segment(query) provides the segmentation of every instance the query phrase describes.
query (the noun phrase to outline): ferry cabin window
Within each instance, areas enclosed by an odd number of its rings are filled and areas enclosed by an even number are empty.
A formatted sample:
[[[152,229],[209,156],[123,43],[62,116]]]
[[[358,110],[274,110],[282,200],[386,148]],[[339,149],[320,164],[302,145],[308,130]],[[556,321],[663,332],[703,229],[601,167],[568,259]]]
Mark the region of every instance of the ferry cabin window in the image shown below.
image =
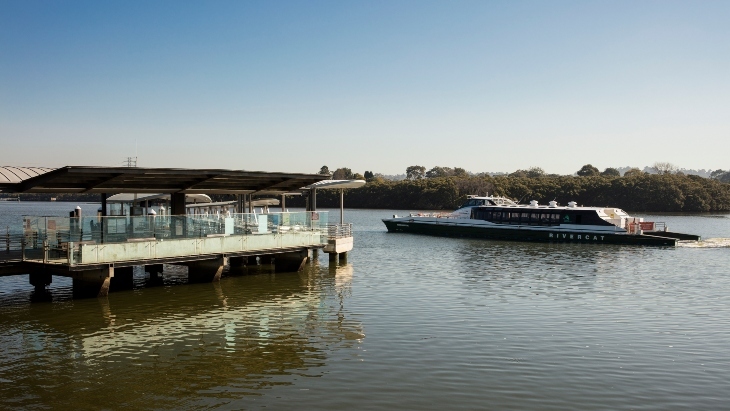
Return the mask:
[[[483,204],[483,200],[471,199],[469,200],[460,207],[462,208],[466,207],[479,206]]]
[[[481,209],[473,209],[473,219],[484,220],[497,223],[503,223],[527,225],[559,225],[562,221],[562,216],[557,213],[533,212],[521,212],[496,211]],[[573,216],[568,218],[575,218]]]

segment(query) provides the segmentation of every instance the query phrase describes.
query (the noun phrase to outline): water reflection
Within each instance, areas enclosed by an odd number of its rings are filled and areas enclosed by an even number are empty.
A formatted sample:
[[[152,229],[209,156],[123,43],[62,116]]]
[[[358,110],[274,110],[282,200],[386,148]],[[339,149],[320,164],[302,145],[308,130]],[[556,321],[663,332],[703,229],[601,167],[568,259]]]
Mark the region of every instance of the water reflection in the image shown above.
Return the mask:
[[[244,277],[226,278],[219,283],[145,289],[111,295],[106,299],[30,304],[24,307],[0,308],[0,380],[0,407],[26,407],[97,408],[102,404],[114,408],[147,408],[152,400],[157,408],[192,408],[218,406],[246,395],[260,395],[261,388],[294,383],[298,378],[317,377],[333,351],[355,347],[364,336],[361,324],[348,316],[346,301],[350,291],[353,268],[348,265],[334,268],[311,266],[301,274],[264,274]]]
[[[583,294],[595,292],[596,286],[613,277],[614,273],[643,259],[649,251],[648,248],[614,245],[529,243],[505,242],[460,241],[456,251],[461,257],[456,260],[460,263],[459,272],[463,272],[465,284],[472,290],[480,290],[488,294],[525,296],[536,295],[552,295],[556,298],[567,299]]]

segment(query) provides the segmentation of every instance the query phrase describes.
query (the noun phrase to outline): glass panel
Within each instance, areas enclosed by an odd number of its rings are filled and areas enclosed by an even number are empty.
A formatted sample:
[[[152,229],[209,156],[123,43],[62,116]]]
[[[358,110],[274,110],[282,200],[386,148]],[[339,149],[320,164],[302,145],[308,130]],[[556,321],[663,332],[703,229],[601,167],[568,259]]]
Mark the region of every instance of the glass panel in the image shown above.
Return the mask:
[[[316,212],[256,213],[185,216],[154,215],[142,216],[72,217],[48,217],[28,216],[23,218],[24,236],[28,250],[42,250],[44,240],[52,248],[63,248],[68,242],[81,243],[114,243],[144,240],[194,238],[224,235],[240,235],[310,231],[326,231],[328,224],[328,211]]]

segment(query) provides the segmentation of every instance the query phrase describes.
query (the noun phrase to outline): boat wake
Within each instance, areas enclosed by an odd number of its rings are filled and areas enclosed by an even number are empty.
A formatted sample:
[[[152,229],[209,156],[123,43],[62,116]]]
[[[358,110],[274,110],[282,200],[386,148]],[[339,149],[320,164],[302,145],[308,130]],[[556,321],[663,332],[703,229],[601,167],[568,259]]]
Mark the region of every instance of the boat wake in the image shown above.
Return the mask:
[[[678,241],[678,247],[695,248],[730,248],[730,238],[710,238],[705,240],[697,241]]]

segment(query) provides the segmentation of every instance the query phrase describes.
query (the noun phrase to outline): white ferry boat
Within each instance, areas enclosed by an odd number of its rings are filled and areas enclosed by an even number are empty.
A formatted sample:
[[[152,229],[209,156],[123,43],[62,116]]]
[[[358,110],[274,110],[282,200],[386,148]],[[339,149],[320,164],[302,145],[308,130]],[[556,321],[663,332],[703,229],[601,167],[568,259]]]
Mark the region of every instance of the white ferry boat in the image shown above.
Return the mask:
[[[629,244],[646,245],[675,246],[678,240],[700,240],[699,236],[668,231],[666,224],[662,222],[649,222],[639,217],[633,217],[619,208],[605,207],[582,207],[571,201],[567,206],[560,206],[553,200],[547,205],[539,205],[537,201],[532,201],[528,204],[518,204],[508,198],[491,196],[469,196],[467,202],[453,213],[413,213],[405,217],[394,216],[383,220],[389,232],[399,232],[458,237],[467,237],[502,240],[554,242]]]

